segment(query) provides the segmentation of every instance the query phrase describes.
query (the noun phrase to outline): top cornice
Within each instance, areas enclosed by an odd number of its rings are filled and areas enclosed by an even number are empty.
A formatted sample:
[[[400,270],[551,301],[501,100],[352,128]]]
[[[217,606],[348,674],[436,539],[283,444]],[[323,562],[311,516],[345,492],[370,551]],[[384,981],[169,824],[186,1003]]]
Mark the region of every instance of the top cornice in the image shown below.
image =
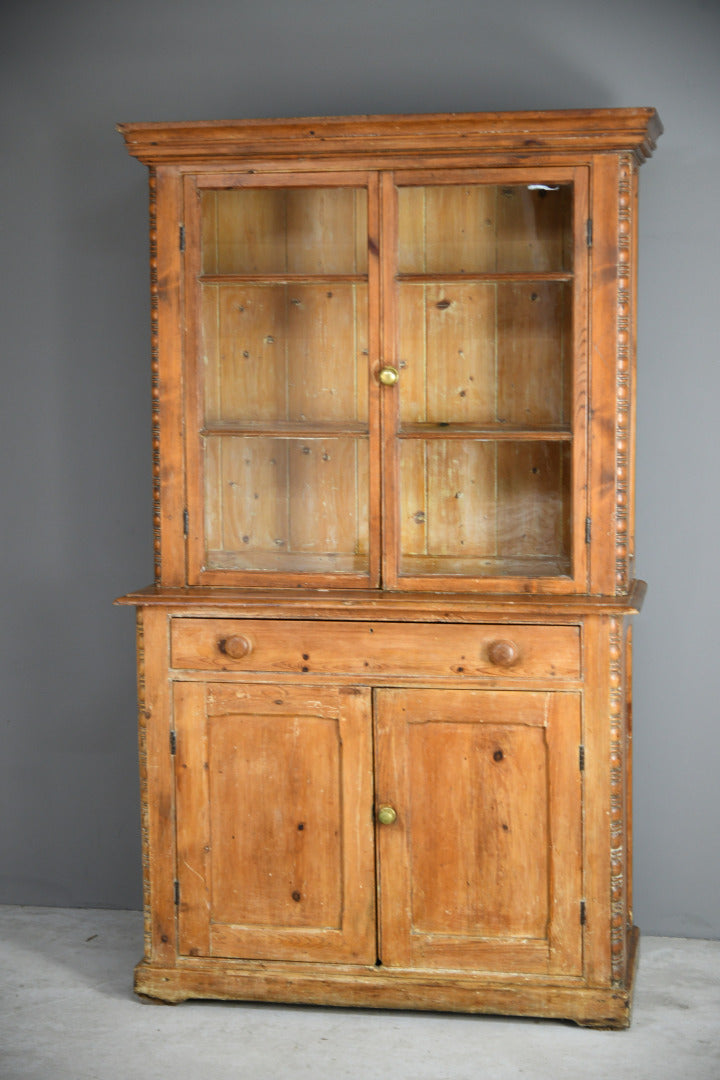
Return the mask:
[[[513,152],[519,155],[539,153],[572,154],[608,152],[630,152],[640,164],[651,156],[663,126],[656,111],[651,108],[604,109],[342,117],[188,122],[119,123],[118,130],[123,134],[129,153],[148,165],[197,162],[210,159],[228,163],[258,159],[264,160],[378,155],[400,157],[421,152],[433,154],[475,154],[479,156]]]

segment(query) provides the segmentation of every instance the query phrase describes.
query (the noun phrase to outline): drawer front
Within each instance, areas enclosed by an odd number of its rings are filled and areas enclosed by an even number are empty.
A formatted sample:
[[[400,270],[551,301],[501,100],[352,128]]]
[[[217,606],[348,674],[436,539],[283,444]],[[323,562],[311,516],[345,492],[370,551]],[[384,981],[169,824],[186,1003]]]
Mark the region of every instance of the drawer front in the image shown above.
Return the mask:
[[[580,631],[578,626],[427,624],[371,622],[323,622],[190,618],[172,619],[171,640],[171,663],[174,668],[216,671],[273,672],[291,674],[347,674],[357,676],[510,677],[568,679],[580,678],[581,669]]]

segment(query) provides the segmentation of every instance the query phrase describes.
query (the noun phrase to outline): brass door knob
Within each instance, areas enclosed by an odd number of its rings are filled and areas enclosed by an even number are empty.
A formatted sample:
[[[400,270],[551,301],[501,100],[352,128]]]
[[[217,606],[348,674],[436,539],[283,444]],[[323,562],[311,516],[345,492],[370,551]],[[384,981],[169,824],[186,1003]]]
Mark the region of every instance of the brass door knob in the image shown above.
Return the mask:
[[[399,381],[399,371],[394,367],[390,366],[386,366],[380,369],[378,376],[380,383],[386,386],[393,386]]]
[[[490,660],[494,665],[507,668],[516,663],[519,658],[519,651],[517,646],[513,641],[500,639],[492,642],[488,647],[488,656]]]
[[[249,639],[241,635],[237,635],[222,639],[218,643],[218,648],[221,653],[233,659],[241,659],[249,655],[252,650],[252,644]]]
[[[397,819],[397,813],[392,806],[384,805],[378,808],[377,817],[378,822],[383,825],[392,825]]]

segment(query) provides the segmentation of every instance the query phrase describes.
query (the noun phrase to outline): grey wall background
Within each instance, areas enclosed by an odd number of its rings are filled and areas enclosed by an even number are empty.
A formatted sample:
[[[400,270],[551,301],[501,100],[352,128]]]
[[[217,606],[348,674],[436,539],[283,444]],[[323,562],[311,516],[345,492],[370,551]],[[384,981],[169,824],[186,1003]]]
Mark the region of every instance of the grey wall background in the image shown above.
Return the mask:
[[[718,358],[718,251],[720,247],[720,7],[716,0],[544,0],[263,0],[57,0],[6,0],[0,25],[0,116],[3,146],[0,260],[2,559],[0,751],[0,903],[70,906],[140,907],[139,820],[135,754],[134,626],[131,611],[111,608],[112,597],[151,581],[148,295],[146,173],[124,150],[115,121],[213,119],[233,117],[654,105],[667,126],[655,158],[642,168],[639,352],[638,544],[640,573],[651,582],[647,604],[636,625],[636,919],[647,933],[720,937],[720,782],[718,500],[720,364]]]

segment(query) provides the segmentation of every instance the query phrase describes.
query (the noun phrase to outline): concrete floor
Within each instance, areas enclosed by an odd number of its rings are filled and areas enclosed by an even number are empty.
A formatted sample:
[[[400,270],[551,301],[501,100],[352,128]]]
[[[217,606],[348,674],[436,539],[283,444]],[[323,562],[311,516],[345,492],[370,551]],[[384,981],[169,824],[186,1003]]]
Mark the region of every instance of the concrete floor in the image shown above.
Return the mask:
[[[196,1002],[171,1007],[142,1005],[131,993],[132,969],[141,952],[142,916],[136,912],[0,907],[0,1080],[262,1080],[386,1080],[500,1080],[504,1077],[560,1080],[720,1080],[720,943],[660,938],[643,938],[632,1028],[624,1032],[596,1032],[565,1023],[451,1015]]]

